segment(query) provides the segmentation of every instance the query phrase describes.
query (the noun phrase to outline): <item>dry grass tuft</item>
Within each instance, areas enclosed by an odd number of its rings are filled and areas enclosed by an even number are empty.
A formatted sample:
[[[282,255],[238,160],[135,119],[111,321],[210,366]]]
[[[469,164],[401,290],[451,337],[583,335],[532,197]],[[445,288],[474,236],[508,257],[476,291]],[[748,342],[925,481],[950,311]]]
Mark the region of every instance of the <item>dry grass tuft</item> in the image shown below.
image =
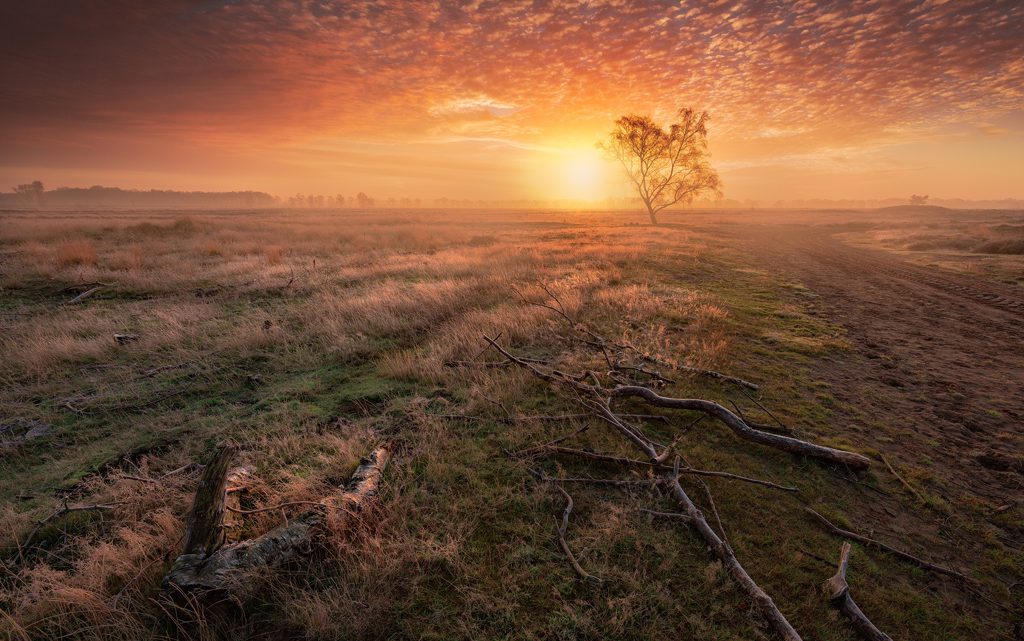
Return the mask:
[[[85,265],[92,266],[96,264],[97,260],[97,252],[95,246],[92,242],[84,240],[76,240],[72,241],[66,241],[57,245],[55,251],[55,262],[58,267],[63,268],[79,265]]]

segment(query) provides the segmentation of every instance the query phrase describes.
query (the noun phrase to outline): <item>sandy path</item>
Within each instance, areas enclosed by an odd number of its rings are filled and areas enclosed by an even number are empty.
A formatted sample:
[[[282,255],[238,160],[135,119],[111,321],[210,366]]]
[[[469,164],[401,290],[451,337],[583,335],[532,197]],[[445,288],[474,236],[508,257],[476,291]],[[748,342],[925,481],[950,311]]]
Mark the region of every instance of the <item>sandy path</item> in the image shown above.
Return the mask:
[[[978,278],[907,264],[891,254],[848,246],[818,227],[761,226],[744,232],[743,241],[756,265],[802,283],[818,296],[811,305],[812,312],[844,327],[853,349],[839,357],[821,359],[813,366],[814,376],[831,384],[834,396],[856,409],[843,419],[855,442],[876,443],[894,465],[915,467],[932,472],[937,491],[954,503],[967,494],[1001,506],[1024,495],[1024,294]],[[875,430],[883,430],[888,441],[877,440]]]

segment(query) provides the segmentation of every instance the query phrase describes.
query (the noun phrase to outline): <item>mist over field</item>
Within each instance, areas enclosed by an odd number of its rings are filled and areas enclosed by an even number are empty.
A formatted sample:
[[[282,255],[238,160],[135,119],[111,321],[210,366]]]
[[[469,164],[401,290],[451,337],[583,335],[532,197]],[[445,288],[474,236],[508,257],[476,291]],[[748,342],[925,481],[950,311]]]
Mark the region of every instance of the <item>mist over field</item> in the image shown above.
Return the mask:
[[[9,639],[731,639],[911,640],[1024,638],[1024,430],[1024,8],[1012,1],[769,4],[750,2],[160,2],[138,4],[7,3],[0,7],[0,185],[0,421],[0,631]]]

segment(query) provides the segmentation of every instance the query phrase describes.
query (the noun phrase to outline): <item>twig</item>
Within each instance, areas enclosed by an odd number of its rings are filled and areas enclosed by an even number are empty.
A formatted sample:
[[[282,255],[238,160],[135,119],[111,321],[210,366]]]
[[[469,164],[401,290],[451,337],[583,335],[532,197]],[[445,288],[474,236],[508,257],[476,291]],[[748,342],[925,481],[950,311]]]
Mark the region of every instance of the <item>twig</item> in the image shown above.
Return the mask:
[[[534,451],[558,444],[565,441],[586,431],[589,429],[589,425],[584,425],[584,426],[570,433],[552,440],[542,445],[529,448],[512,453],[513,457],[521,457]]]
[[[673,469],[670,465],[586,451],[577,449],[547,445],[531,448],[538,451],[545,451],[557,454],[563,454],[620,464],[647,466],[662,470]],[[680,473],[701,476],[716,477],[751,483],[779,490],[790,492],[797,492],[799,488],[781,485],[765,480],[743,476],[727,472],[699,469],[688,467],[680,467]]]
[[[904,487],[914,494],[919,501],[923,504],[927,503],[923,496],[900,475],[887,460],[884,455],[879,454],[879,457],[896,479],[898,479]]]
[[[65,516],[68,514],[81,511],[103,511],[112,509],[119,503],[85,505],[81,506],[69,506],[66,502],[63,506],[39,522],[26,538],[24,542],[19,545],[18,550],[19,558],[23,558],[23,551],[27,548],[41,528],[54,519]]]
[[[792,433],[792,431],[766,407],[754,397],[741,388],[741,393],[749,400],[754,403],[757,407],[763,411],[779,425],[784,430],[788,433]]]
[[[641,509],[640,511],[651,515],[670,518],[676,518],[684,521],[688,523],[692,523],[692,518],[687,514],[676,512],[657,511],[648,509]]]
[[[813,516],[820,522],[833,534],[884,550],[897,557],[907,561],[921,568],[954,577],[966,583],[973,581],[964,574],[943,566],[937,565],[876,540],[854,532],[840,528],[835,525],[822,515],[808,507],[806,511]]]
[[[557,528],[561,548],[566,555],[573,569],[580,578],[590,583],[599,585],[603,582],[600,578],[585,571],[579,563],[568,544],[566,539],[566,535],[570,516],[574,505],[571,495],[563,488],[556,483],[554,485],[566,500],[566,506],[564,510],[561,523]]]

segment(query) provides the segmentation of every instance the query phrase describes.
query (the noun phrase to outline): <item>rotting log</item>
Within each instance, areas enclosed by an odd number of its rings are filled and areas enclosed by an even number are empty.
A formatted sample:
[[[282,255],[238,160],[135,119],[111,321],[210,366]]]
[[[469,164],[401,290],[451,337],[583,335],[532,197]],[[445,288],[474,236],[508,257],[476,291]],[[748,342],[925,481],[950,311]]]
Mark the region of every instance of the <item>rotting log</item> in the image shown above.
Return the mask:
[[[234,543],[241,540],[241,530],[243,523],[241,511],[241,494],[247,491],[248,480],[252,473],[251,468],[242,466],[231,469],[226,476],[225,491],[225,509],[222,526],[223,538],[224,543]]]
[[[389,451],[382,446],[363,459],[347,485],[339,488],[339,492],[320,501],[314,508],[256,538],[231,543],[213,551],[208,548],[186,547],[184,553],[178,557],[161,585],[168,596],[191,595],[224,599],[236,603],[243,603],[254,595],[259,587],[259,574],[271,571],[316,548],[327,527],[329,510],[338,510],[342,512],[341,527],[347,527],[351,518],[366,508],[377,494],[381,475],[389,459]],[[202,483],[197,493],[197,499],[210,493],[211,486],[218,488],[221,508],[216,517],[218,536],[222,525],[227,463],[219,477],[214,472],[209,475],[210,483]],[[208,469],[216,467],[220,460],[220,452]],[[213,514],[212,510],[204,509],[200,513]]]
[[[846,573],[851,547],[850,542],[844,542],[841,549],[837,572],[825,582],[824,589],[830,603],[846,616],[859,634],[869,641],[892,641],[891,637],[878,629],[855,603],[850,593],[849,585],[846,579]]]
[[[235,447],[223,444],[218,450],[211,461],[206,467],[199,483],[187,523],[185,541],[182,556],[195,556],[203,558],[213,553],[222,542],[221,528],[224,517],[225,495],[225,487],[231,461],[235,453]]]

